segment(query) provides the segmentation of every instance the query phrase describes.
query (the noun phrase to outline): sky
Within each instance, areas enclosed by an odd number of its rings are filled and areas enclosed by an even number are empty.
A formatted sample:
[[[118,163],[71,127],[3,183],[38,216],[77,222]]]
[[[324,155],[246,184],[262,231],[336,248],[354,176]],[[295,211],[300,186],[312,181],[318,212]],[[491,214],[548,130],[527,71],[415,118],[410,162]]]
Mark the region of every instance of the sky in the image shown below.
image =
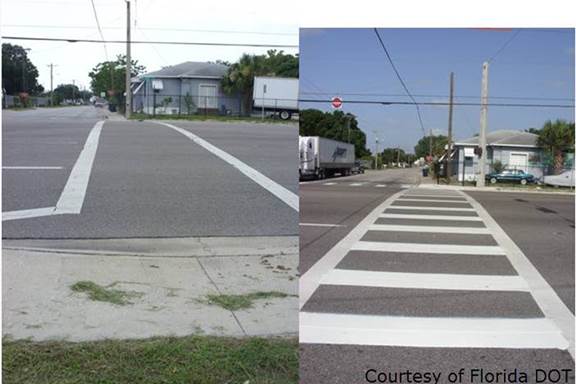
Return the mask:
[[[298,45],[298,22],[290,8],[283,13],[270,12],[265,0],[250,0],[243,2],[194,1],[180,0],[131,0],[132,24],[132,40],[245,43]],[[91,0],[2,0],[1,24],[3,36],[20,36],[68,38],[100,39]],[[59,84],[75,82],[78,86],[89,88],[89,73],[98,63],[107,60],[103,44],[55,42],[34,42],[3,39],[5,43],[17,44],[30,49],[29,58],[39,71],[39,81],[46,90],[50,90],[50,63],[54,64],[54,87]],[[145,66],[148,72],[187,61],[209,61],[222,60],[234,62],[244,53],[264,54],[269,48],[145,45],[133,44],[132,57]],[[126,40],[126,4],[124,0],[93,0],[104,38],[108,40]],[[112,60],[119,54],[125,54],[125,44],[107,44],[108,57]],[[297,48],[284,48],[285,53],[297,54]]]
[[[474,29],[391,29],[379,28],[379,33],[409,91],[417,101],[447,102],[449,93],[449,74],[454,71],[455,83],[455,102],[480,102],[482,63],[496,55],[489,63],[489,103],[503,103],[574,104],[575,67],[574,29],[521,29],[492,30]],[[375,137],[379,138],[379,148],[398,147],[413,153],[415,144],[424,135],[414,106],[394,105],[389,106],[346,104],[346,100],[378,100],[409,101],[382,48],[373,29],[300,29],[300,98],[327,100],[338,95],[344,100],[343,111],[356,115],[361,129],[366,133],[368,148],[375,150]],[[562,119],[574,121],[574,108],[508,108],[495,106],[488,109],[488,131],[504,129],[521,130],[533,127],[540,128],[547,119]],[[455,140],[473,136],[480,129],[480,106],[454,106],[453,132]],[[447,135],[448,106],[420,106],[424,131]],[[301,108],[315,108],[327,111],[333,110],[329,103],[301,103]]]

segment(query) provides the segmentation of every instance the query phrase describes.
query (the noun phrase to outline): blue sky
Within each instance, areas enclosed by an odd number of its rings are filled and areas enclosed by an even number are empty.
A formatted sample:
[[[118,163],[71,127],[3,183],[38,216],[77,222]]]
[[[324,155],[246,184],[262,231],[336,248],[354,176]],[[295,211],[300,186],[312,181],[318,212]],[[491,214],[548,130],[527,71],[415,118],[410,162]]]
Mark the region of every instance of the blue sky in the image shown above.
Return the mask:
[[[423,135],[414,106],[390,106],[346,104],[346,100],[386,100],[409,101],[372,29],[300,29],[300,98],[325,99],[338,95],[344,99],[343,111],[352,113],[358,117],[360,127],[367,135],[369,148],[373,151],[375,134],[379,137],[380,147],[400,147],[410,152]],[[440,29],[389,29],[381,28],[379,32],[400,74],[413,95],[438,95],[434,96],[415,96],[417,101],[447,101],[449,92],[449,72],[455,72],[455,102],[479,102],[482,63],[492,57],[518,30]],[[574,29],[524,29],[490,62],[489,83],[490,102],[554,104],[574,104],[575,65],[574,60]],[[574,110],[553,108],[516,108],[490,107],[488,113],[488,130],[510,129],[521,130],[533,127],[541,127],[546,120],[559,118],[574,121]],[[455,140],[473,136],[479,129],[480,106],[455,106],[453,128]],[[448,108],[444,106],[421,106],[424,128],[438,134],[447,134]],[[300,108],[314,108],[331,111],[330,105],[322,103],[302,103]]]

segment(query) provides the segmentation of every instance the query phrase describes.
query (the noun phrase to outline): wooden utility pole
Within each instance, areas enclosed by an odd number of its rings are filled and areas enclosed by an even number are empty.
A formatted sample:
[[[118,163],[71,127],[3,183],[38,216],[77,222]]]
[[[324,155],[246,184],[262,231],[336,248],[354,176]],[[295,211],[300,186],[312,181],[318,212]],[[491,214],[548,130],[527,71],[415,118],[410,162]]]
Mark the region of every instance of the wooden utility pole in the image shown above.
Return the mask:
[[[126,76],[125,95],[126,93],[125,102],[125,116],[128,120],[131,115],[131,49],[130,44],[131,38],[130,27],[131,29],[130,6],[130,1],[126,0],[127,10],[127,30],[126,53]]]
[[[54,104],[53,91],[53,67],[54,65],[52,63],[48,65],[50,68],[50,90],[51,88],[50,95],[50,106],[53,106]]]
[[[485,160],[487,155],[486,146],[487,115],[488,105],[487,107],[488,99],[488,75],[489,63],[484,61],[482,69],[482,79],[481,102],[481,115],[480,122],[479,145],[480,150],[479,157],[479,175],[476,184],[479,187],[485,187]]]
[[[453,109],[453,104],[454,82],[454,74],[452,71],[450,74],[450,86],[449,109],[448,132],[448,151],[446,169],[446,175],[448,184],[450,184],[452,168],[451,154],[452,154],[452,131]]]

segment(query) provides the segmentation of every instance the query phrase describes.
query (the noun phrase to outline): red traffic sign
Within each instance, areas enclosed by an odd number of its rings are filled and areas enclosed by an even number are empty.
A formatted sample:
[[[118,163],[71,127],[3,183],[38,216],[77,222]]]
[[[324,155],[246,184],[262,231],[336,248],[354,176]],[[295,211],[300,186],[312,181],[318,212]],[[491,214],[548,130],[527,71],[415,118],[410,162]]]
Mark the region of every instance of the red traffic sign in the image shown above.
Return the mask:
[[[341,98],[339,97],[333,97],[331,100],[331,104],[334,109],[341,109],[343,102]]]

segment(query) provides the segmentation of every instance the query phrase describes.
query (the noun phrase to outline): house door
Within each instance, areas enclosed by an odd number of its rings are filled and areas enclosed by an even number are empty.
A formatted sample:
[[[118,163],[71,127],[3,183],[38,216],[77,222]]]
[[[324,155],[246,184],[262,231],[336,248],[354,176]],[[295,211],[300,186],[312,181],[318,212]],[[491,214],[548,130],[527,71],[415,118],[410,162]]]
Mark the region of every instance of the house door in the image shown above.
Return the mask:
[[[217,109],[218,107],[217,89],[217,85],[203,84],[199,84],[199,101],[198,105],[203,109]]]
[[[508,166],[509,169],[513,169],[527,171],[528,161],[528,154],[526,153],[510,153],[509,161]]]

